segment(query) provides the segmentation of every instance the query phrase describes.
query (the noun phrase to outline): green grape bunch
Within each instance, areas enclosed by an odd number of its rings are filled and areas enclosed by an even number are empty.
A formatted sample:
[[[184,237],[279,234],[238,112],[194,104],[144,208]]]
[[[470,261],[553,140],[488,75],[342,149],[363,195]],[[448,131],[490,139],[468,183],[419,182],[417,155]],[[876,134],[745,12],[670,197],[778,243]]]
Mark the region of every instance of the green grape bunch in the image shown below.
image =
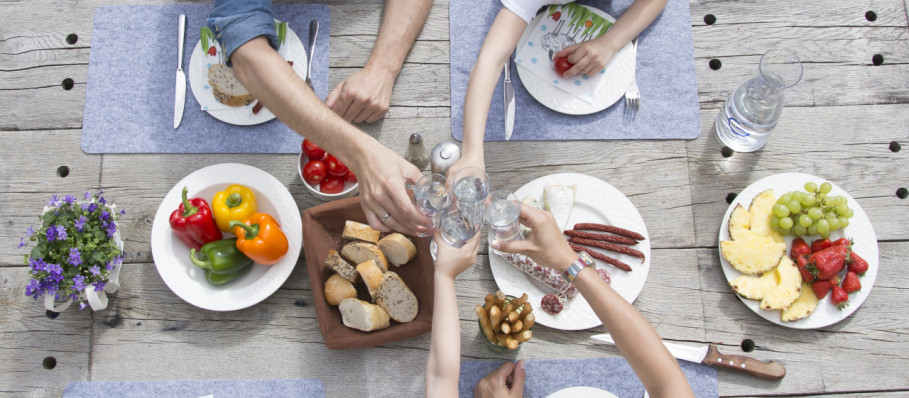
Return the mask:
[[[804,186],[804,191],[793,191],[783,194],[776,202],[772,209],[771,226],[778,232],[784,235],[791,235],[797,237],[808,235],[819,235],[823,238],[829,238],[833,231],[847,227],[855,212],[848,206],[846,197],[829,195],[833,187],[828,181],[819,185],[813,182],[807,182]]]

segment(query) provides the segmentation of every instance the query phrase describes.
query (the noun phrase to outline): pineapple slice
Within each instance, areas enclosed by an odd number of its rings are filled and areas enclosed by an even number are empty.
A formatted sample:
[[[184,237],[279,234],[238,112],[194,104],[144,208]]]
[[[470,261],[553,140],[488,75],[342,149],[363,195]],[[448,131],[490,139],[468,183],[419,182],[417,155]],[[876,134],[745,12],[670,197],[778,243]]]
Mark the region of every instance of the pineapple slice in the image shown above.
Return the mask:
[[[796,266],[789,257],[784,255],[780,261],[776,271],[778,273],[779,283],[776,288],[767,293],[761,301],[760,308],[767,310],[776,310],[788,307],[799,297],[802,285],[801,275]]]
[[[741,204],[737,204],[730,216],[728,227],[730,238],[733,240],[739,239],[750,231],[749,230],[751,221],[751,215]]]
[[[755,300],[762,300],[766,294],[778,286],[779,282],[778,273],[774,270],[770,270],[765,272],[762,276],[758,277],[750,275],[740,275],[729,283],[730,285],[737,294],[745,298]]]
[[[775,242],[771,237],[765,236],[758,236],[753,233],[748,233],[738,239],[730,241],[723,241],[720,243],[721,253],[731,266],[740,272],[753,275],[761,274],[777,266],[780,262],[780,258],[784,256],[786,251],[786,244]]]
[[[796,300],[789,306],[783,309],[781,315],[781,320],[784,322],[792,322],[806,317],[813,313],[816,309],[819,301],[809,283],[802,282],[801,287],[801,292]]]
[[[767,189],[756,196],[752,201],[748,210],[751,216],[749,229],[756,234],[760,236],[769,236],[772,229],[770,226],[770,220],[772,208],[776,200],[773,189]]]

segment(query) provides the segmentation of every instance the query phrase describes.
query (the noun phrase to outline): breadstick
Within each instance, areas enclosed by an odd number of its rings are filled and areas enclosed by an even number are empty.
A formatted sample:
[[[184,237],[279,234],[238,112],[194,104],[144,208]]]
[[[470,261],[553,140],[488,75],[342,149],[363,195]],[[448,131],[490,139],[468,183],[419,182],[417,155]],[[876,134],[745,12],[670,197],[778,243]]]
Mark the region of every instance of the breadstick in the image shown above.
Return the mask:
[[[506,335],[511,333],[511,327],[509,323],[507,322],[502,322],[501,325],[501,329],[502,333],[506,334]]]
[[[596,240],[621,244],[632,245],[638,244],[637,240],[624,236],[602,234],[598,233],[574,230],[565,230],[564,233],[567,236]]]
[[[491,326],[489,318],[486,312],[483,307],[478,305],[476,308],[476,313],[477,313],[482,333],[488,341],[493,341],[494,336],[492,327]]]
[[[532,331],[528,329],[525,330],[516,334],[514,338],[519,342],[519,343],[528,341],[532,336]]]
[[[528,299],[528,297],[526,293],[525,293],[520,297],[515,299],[510,302],[514,305],[514,309],[522,306]]]
[[[491,293],[487,294],[485,298],[485,302],[483,307],[487,312],[490,311],[495,302],[495,296]]]
[[[523,328],[527,330],[529,330],[534,325],[535,321],[535,317],[533,313],[529,313],[523,320],[518,320],[523,322]]]
[[[523,324],[521,320],[515,320],[512,325],[511,332],[514,333],[520,332],[523,328]]]
[[[490,309],[489,314],[491,328],[495,330],[499,328],[500,323],[502,314],[498,306],[494,306]]]
[[[518,348],[519,342],[514,338],[508,337],[506,340],[506,347],[513,350]]]
[[[506,346],[507,339],[511,336],[507,334],[497,334],[496,337],[496,345],[502,346]]]
[[[579,223],[574,226],[573,230],[592,230],[613,233],[640,241],[646,239],[643,235],[626,229],[609,225],[593,223]]]

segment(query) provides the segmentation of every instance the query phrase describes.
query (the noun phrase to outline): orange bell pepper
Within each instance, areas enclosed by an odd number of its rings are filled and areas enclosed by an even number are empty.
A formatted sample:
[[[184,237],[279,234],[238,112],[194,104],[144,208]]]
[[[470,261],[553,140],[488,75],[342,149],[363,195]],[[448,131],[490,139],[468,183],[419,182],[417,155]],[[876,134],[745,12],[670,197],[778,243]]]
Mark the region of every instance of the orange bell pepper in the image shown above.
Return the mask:
[[[230,228],[237,237],[236,247],[243,253],[258,264],[269,265],[277,263],[288,251],[288,241],[279,224],[272,216],[264,213],[255,213],[242,221],[233,220],[229,224]]]

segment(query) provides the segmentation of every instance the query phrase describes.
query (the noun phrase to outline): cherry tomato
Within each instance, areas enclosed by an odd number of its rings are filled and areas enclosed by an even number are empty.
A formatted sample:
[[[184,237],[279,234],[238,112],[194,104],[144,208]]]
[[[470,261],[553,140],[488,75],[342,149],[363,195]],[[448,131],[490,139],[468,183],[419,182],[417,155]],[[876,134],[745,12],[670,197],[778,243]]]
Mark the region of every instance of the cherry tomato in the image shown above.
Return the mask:
[[[567,60],[567,57],[560,57],[553,60],[553,67],[557,74],[564,77],[565,72],[566,72],[575,65],[571,63]]]
[[[302,146],[302,150],[305,155],[312,160],[319,160],[323,158],[326,152],[308,139],[304,139]]]
[[[325,164],[327,168],[328,174],[335,176],[342,177],[348,173],[348,169],[346,165],[345,165],[331,154],[328,154],[324,159]]]
[[[304,165],[303,172],[303,176],[305,181],[311,185],[315,185],[319,184],[326,178],[327,172],[326,166],[324,162],[320,160],[310,160]]]
[[[344,179],[346,182],[357,183],[357,178],[352,170],[348,170],[348,172],[344,177]]]
[[[341,193],[344,188],[344,181],[342,177],[330,175],[324,179],[320,185],[320,192],[328,194],[334,194]]]

